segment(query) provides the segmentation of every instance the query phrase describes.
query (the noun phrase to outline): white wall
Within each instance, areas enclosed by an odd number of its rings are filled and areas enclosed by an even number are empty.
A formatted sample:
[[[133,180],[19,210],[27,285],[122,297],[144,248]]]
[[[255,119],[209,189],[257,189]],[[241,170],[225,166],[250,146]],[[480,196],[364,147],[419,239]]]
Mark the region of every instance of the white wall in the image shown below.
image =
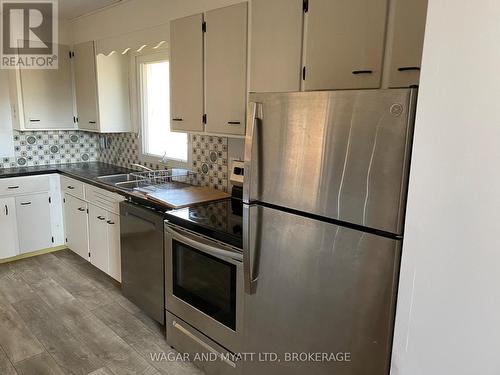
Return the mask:
[[[237,3],[243,2],[245,0],[131,0],[105,10],[76,20],[72,22],[72,30],[75,43],[106,38],[144,29],[163,24],[168,23],[170,20]]]
[[[500,90],[500,0],[459,1],[455,0],[430,0],[423,58],[421,85],[417,115],[399,298],[397,311],[392,370],[392,375],[496,375],[500,374]]]

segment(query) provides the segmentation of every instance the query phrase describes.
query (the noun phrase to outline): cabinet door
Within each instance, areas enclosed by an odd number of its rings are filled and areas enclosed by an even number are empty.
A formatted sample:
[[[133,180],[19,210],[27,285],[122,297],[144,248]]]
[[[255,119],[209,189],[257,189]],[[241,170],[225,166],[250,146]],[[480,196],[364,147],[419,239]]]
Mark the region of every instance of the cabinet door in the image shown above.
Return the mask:
[[[16,197],[16,211],[20,253],[29,252],[48,248],[52,246],[52,236],[50,210],[49,197],[48,193],[42,193]]]
[[[389,62],[388,71],[389,78],[388,87],[407,87],[413,85],[418,85],[419,81],[425,26],[427,10],[427,0],[392,0],[389,22],[387,48]]]
[[[300,91],[303,20],[303,0],[252,0],[251,24],[250,87],[250,92],[289,92]]]
[[[203,14],[197,14],[192,16],[171,21],[170,26],[170,79],[171,129],[174,131],[203,131],[203,51],[203,34],[202,30]]]
[[[0,247],[0,259],[12,257],[18,255],[19,248],[18,243],[17,226],[15,206],[15,198],[2,198],[0,201],[0,236],[2,243]]]
[[[73,251],[85,259],[89,261],[89,254],[88,245],[89,235],[87,213],[87,206],[86,202],[65,193],[65,200],[64,204],[65,214],[65,222],[67,246]]]
[[[97,93],[97,89],[95,65],[95,53],[93,40],[75,45],[74,52],[75,87],[77,111],[79,120],[78,125],[80,129],[94,131],[98,131]]]
[[[108,274],[109,266],[108,244],[107,233],[107,212],[99,207],[89,204],[89,242],[90,262],[102,271]]]
[[[244,135],[247,91],[246,87],[247,51],[247,2],[207,12],[205,17],[206,23],[205,46],[206,93],[205,98],[207,119],[206,132],[233,135]]]
[[[127,54],[115,53],[108,56],[100,54],[96,57],[97,77],[99,121],[99,131],[103,133],[131,132],[132,128],[130,112],[130,107],[129,72],[130,56]]]
[[[36,129],[44,130],[49,129],[70,129],[75,128],[74,119],[73,84],[70,57],[69,56],[69,47],[64,45],[59,45],[59,52],[58,69],[20,70],[19,74],[24,114],[25,128],[29,130]]]
[[[121,256],[120,233],[120,216],[113,213],[108,212],[107,223],[107,234],[109,254],[109,265],[108,274],[116,280],[121,282]]]
[[[307,15],[307,22],[305,52],[305,76],[304,89],[309,90],[371,88],[380,88],[386,22],[387,0],[309,0],[309,9]]]

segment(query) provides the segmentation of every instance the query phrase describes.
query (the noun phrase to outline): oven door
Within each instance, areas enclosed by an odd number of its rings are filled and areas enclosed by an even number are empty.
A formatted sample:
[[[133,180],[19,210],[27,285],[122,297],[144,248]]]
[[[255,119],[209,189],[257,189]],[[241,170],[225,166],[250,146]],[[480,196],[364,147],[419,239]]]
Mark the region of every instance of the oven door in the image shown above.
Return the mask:
[[[244,287],[243,282],[243,259],[241,250],[179,227],[167,222],[165,227],[166,269],[166,309],[227,349],[235,352],[240,350],[240,340],[242,328],[243,302]]]

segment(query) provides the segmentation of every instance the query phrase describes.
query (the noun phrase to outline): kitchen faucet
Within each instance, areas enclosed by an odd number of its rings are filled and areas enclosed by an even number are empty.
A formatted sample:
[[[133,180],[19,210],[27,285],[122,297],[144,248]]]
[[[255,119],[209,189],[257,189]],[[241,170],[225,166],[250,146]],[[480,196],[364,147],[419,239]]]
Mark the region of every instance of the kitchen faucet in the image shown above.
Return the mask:
[[[140,164],[134,163],[132,163],[131,166],[132,166],[144,169],[146,171],[152,172],[154,170],[152,169],[147,167]]]

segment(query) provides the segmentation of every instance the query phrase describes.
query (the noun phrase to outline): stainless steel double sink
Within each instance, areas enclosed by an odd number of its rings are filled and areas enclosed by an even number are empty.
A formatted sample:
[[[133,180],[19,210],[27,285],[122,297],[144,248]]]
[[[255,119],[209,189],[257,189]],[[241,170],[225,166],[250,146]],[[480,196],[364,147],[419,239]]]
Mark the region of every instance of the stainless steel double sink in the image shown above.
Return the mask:
[[[133,174],[119,174],[115,175],[111,175],[98,177],[96,178],[103,183],[110,185],[128,190],[133,190],[137,188],[145,188],[151,185],[145,179],[140,177]]]

